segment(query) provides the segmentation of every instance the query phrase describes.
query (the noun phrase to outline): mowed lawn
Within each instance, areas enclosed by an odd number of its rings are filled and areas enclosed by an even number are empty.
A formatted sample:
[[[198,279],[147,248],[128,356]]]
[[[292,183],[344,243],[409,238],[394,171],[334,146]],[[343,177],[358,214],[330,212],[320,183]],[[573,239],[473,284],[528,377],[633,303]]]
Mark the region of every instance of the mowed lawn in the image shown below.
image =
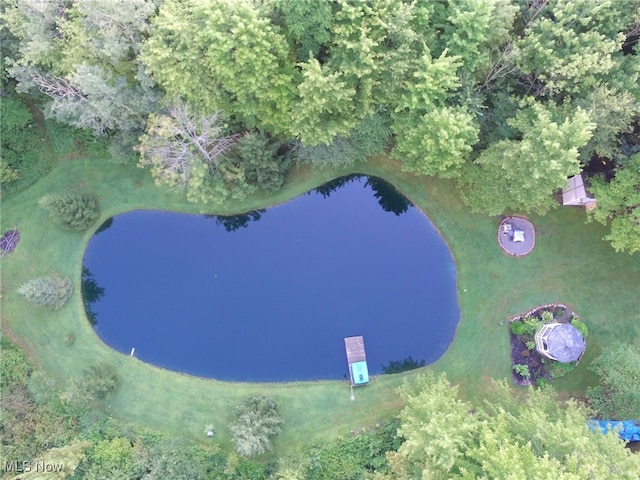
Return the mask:
[[[122,384],[106,408],[118,419],[133,426],[153,429],[206,442],[203,430],[208,423],[216,426],[216,439],[225,448],[230,447],[227,426],[236,404],[249,395],[266,394],[276,398],[285,419],[284,433],[275,441],[275,453],[282,453],[386,420],[398,413],[402,406],[395,389],[411,374],[375,377],[369,385],[355,390],[356,400],[351,402],[348,381],[337,381],[272,384],[232,383],[201,379],[160,369],[116,352],[101,342],[87,321],[79,292],[83,252],[93,232],[77,233],[66,232],[52,224],[38,202],[45,194],[70,190],[88,191],[97,197],[102,215],[98,224],[115,214],[139,208],[214,213],[238,213],[285,201],[342,174],[356,172],[378,175],[393,183],[429,216],[449,244],[456,260],[461,318],[453,344],[440,360],[430,367],[446,373],[468,398],[482,396],[491,386],[491,379],[510,378],[510,350],[506,318],[543,303],[561,302],[576,310],[590,330],[586,355],[576,371],[555,384],[562,396],[579,396],[596,380],[587,368],[600,349],[616,342],[640,343],[640,255],[617,254],[602,238],[607,230],[599,224],[587,223],[583,209],[560,207],[544,217],[529,216],[537,230],[536,246],[532,254],[523,258],[507,257],[496,243],[498,219],[472,214],[463,204],[453,182],[403,173],[398,162],[381,156],[365,164],[333,171],[295,167],[281,192],[269,198],[255,197],[241,203],[217,208],[185,203],[180,193],[155,186],[148,172],[131,165],[123,166],[90,159],[77,159],[61,162],[51,173],[26,190],[2,202],[2,231],[17,226],[22,238],[16,252],[2,260],[2,329],[18,341],[54,380],[61,390],[89,364],[101,361],[115,366]],[[62,272],[73,279],[76,293],[63,309],[54,313],[31,305],[15,293],[16,287],[28,279],[52,272]],[[176,318],[175,329],[189,328],[189,319]],[[63,339],[72,332],[77,340],[68,346]],[[391,320],[402,329],[402,318]]]

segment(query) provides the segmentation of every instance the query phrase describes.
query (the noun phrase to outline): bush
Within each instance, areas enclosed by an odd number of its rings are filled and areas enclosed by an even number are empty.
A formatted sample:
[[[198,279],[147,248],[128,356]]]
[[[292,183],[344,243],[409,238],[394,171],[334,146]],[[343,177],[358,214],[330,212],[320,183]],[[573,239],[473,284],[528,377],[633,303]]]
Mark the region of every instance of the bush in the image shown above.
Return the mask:
[[[615,419],[638,418],[640,410],[640,366],[640,347],[630,344],[620,344],[605,348],[592,364],[591,368],[600,378],[600,385],[596,387],[587,389],[586,395],[590,406],[595,409],[601,418]]]
[[[309,162],[315,167],[330,167],[342,165],[350,165],[359,161],[363,161],[376,154],[382,153],[389,142],[391,133],[388,117],[382,114],[375,114],[366,118],[358,125],[351,130],[347,136],[336,136],[331,144],[320,144],[311,146],[301,145],[297,152],[297,159],[301,162]]]
[[[239,454],[246,457],[253,456],[271,450],[273,437],[281,433],[281,426],[283,419],[279,413],[276,402],[267,396],[255,396],[236,406],[234,422],[230,426],[233,441]]]
[[[104,400],[109,395],[113,394],[117,389],[119,385],[119,379],[114,369],[109,364],[99,363],[88,366],[84,369],[81,377],[73,380],[69,389],[64,393],[62,397],[64,401],[68,401],[77,405],[82,406],[90,405]]]
[[[512,367],[515,372],[521,376],[526,379],[529,379],[531,376],[530,369],[529,371],[529,366],[525,364],[516,364]]]
[[[582,334],[585,339],[588,337],[588,327],[580,320],[576,317],[572,317],[571,324]]]
[[[270,192],[277,192],[284,182],[285,177],[291,166],[289,153],[278,154],[281,150],[279,142],[260,133],[248,132],[238,139],[230,155],[229,159],[235,170],[244,172],[244,179],[250,187],[255,187]]]
[[[74,192],[59,194],[48,196],[41,200],[41,204],[47,209],[52,217],[64,226],[72,230],[79,231],[85,230],[95,222],[99,215],[97,205],[94,199],[91,195]]]
[[[578,362],[571,362],[565,363],[554,361],[549,367],[549,374],[553,380],[554,379],[559,378],[567,374],[572,372],[575,368]]]
[[[542,322],[534,317],[527,317],[523,320],[516,320],[511,323],[511,330],[514,335],[534,335],[537,330],[542,326]]]
[[[29,302],[55,310],[62,308],[71,296],[73,292],[73,286],[70,279],[64,276],[57,274],[51,274],[46,276],[33,279],[18,287],[16,291],[25,297]]]

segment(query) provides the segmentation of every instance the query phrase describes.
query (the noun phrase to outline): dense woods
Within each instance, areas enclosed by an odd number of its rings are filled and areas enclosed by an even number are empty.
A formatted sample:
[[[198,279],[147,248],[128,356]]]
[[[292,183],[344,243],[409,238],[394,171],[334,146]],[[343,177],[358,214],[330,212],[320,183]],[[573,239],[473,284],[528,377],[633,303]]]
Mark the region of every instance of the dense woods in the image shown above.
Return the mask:
[[[39,110],[60,124],[61,134],[100,151],[95,161],[127,162],[146,168],[160,186],[181,189],[190,201],[217,205],[256,193],[278,191],[295,162],[326,168],[359,162],[377,154],[400,162],[407,173],[453,179],[465,204],[475,213],[492,216],[512,212],[544,214],[559,205],[554,196],[570,176],[583,172],[598,205],[585,218],[608,226],[606,239],[617,252],[640,253],[640,0],[11,0],[1,4],[2,195],[20,182],[35,182],[49,168],[39,152],[41,140],[33,135]],[[55,478],[377,479],[424,478],[637,478],[640,460],[625,449],[615,435],[594,435],[585,426],[589,414],[637,415],[638,395],[627,375],[637,375],[637,350],[630,346],[604,352],[594,365],[604,384],[588,392],[591,411],[576,402],[559,407],[550,390],[532,391],[530,401],[520,404],[500,384],[494,388],[502,396],[483,404],[464,403],[445,379],[427,376],[399,390],[405,406],[399,420],[319,445],[290,458],[265,455],[281,428],[295,428],[295,419],[281,418],[270,398],[239,406],[232,428],[239,451],[229,454],[212,443],[206,447],[117,424],[107,413],[109,397],[120,387],[117,375],[105,364],[90,365],[65,391],[33,369],[20,349],[3,338],[0,431],[1,459],[64,459],[67,470]],[[67,194],[43,201],[50,214],[70,230],[85,230],[99,218],[93,197]],[[34,304],[60,309],[73,293],[69,279],[53,273],[22,285],[19,292]],[[256,421],[251,408],[268,410],[267,421]]]

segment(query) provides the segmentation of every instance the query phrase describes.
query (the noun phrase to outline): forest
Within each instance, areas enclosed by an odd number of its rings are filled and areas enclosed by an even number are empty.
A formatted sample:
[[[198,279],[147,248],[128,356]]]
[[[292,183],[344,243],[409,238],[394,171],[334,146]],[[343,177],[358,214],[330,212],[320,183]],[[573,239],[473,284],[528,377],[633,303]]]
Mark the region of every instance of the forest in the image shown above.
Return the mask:
[[[143,168],[162,192],[177,192],[198,211],[232,210],[259,195],[277,195],[297,165],[321,174],[347,167],[357,170],[373,158],[420,178],[445,179],[471,213],[487,218],[512,213],[546,215],[559,206],[558,195],[570,176],[582,173],[597,206],[584,214],[585,222],[602,224],[604,243],[634,262],[640,249],[640,0],[0,0],[1,195],[3,203],[25,192],[56,167],[46,151],[81,151],[107,171],[113,164],[130,168],[132,179]],[[0,425],[2,478],[225,479],[468,479],[477,478],[638,479],[640,460],[614,434],[594,435],[584,426],[591,416],[640,416],[640,399],[633,387],[640,381],[640,352],[637,345],[603,350],[592,370],[602,381],[581,399],[558,403],[552,387],[532,388],[524,401],[501,381],[492,381],[484,399],[467,399],[445,377],[429,370],[403,383],[396,391],[403,410],[395,417],[286,455],[269,453],[281,429],[295,429],[295,419],[282,418],[275,400],[253,395],[228,416],[236,450],[175,437],[115,420],[106,409],[121,382],[110,364],[83,365],[82,374],[60,390],[3,331]],[[50,197],[42,205],[71,229],[84,230],[99,217],[91,197]],[[67,278],[49,276],[21,286],[23,296],[50,309],[60,309],[73,293]],[[24,466],[49,463],[63,459],[64,471],[43,475]],[[84,216],[70,224],[64,213],[70,202],[82,203]],[[52,140],[37,133],[46,123]]]

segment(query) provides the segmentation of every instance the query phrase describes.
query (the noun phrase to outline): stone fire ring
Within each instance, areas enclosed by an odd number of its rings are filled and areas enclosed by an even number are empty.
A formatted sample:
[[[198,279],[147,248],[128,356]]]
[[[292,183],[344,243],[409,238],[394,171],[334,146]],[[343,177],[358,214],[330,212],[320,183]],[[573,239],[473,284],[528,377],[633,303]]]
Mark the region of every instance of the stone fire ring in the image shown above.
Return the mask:
[[[498,235],[497,237],[498,243],[504,252],[512,256],[524,256],[530,254],[535,245],[535,229],[533,224],[525,218],[514,216],[503,219],[498,228]]]

